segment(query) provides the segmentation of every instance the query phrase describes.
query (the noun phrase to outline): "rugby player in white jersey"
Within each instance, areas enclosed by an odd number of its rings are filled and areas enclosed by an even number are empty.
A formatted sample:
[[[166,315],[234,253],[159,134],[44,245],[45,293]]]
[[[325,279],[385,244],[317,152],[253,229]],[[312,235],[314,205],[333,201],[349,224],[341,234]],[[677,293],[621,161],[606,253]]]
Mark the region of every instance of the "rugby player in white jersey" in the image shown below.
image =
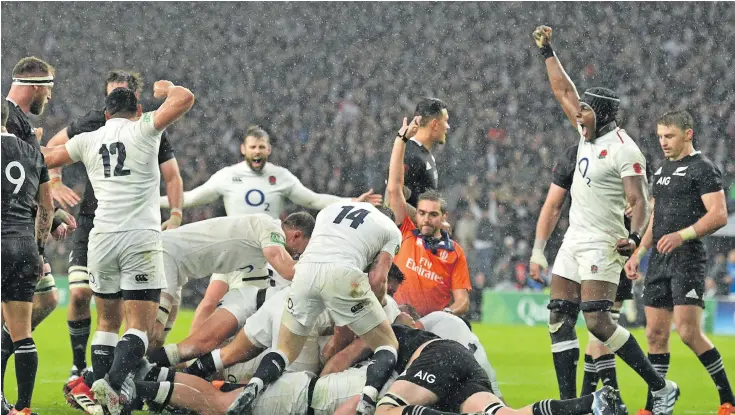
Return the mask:
[[[127,399],[121,393],[123,382],[147,350],[148,336],[155,322],[161,290],[167,285],[164,277],[161,235],[161,214],[156,200],[159,191],[160,175],[157,158],[162,131],[188,111],[194,103],[194,95],[187,89],[167,81],[159,81],[154,84],[154,98],[166,98],[158,110],[143,114],[134,91],[123,88],[114,89],[105,99],[107,124],[98,130],[80,135],[63,146],[44,150],[47,167],[54,168],[80,161],[84,164],[98,200],[94,226],[89,239],[88,264],[90,275],[90,284],[95,294],[98,314],[97,330],[92,340],[92,363],[96,379],[92,389],[100,405],[96,408],[101,415],[105,407],[112,415],[119,415]],[[118,343],[118,334],[123,317],[123,310],[128,329]]]
[[[640,243],[649,216],[646,177],[645,158],[633,140],[615,122],[620,99],[614,92],[605,88],[590,88],[580,97],[573,82],[569,78],[551,47],[552,29],[546,26],[539,26],[532,35],[543,56],[552,90],[568,119],[580,134],[574,175],[571,188],[570,224],[554,265],[551,286],[550,317],[549,326],[557,375],[560,367],[567,367],[571,379],[575,379],[579,348],[574,328],[579,310],[583,312],[589,332],[607,346],[640,375],[654,393],[654,415],[671,414],[679,392],[676,384],[663,378],[650,363],[633,336],[614,321],[611,312],[625,255],[630,255]],[[545,267],[547,262],[543,254],[546,240],[537,240],[534,245],[534,258],[530,261]],[[626,202],[632,208],[630,234],[626,230],[624,220]]]
[[[200,186],[184,193],[184,207],[191,207],[211,203],[222,198],[227,216],[234,216],[256,213],[264,213],[276,219],[281,215],[285,199],[309,209],[320,210],[333,203],[340,201],[366,201],[376,205],[382,203],[382,196],[373,193],[372,189],[359,197],[351,199],[325,194],[316,193],[306,187],[288,169],[268,162],[272,149],[268,133],[262,128],[251,126],[247,131],[240,150],[244,158],[243,162],[219,170],[206,182]],[[228,274],[213,274],[204,297],[196,309],[190,333],[194,333],[213,312],[227,291],[251,283],[264,287],[262,279],[236,271]],[[166,197],[160,197],[161,208],[169,208],[169,202]]]
[[[335,203],[322,210],[316,218],[316,225],[309,244],[296,267],[281,324],[277,349],[265,355],[250,382],[230,409],[231,414],[248,413],[255,399],[265,388],[279,377],[283,371],[298,355],[317,317],[326,309],[332,317],[336,326],[347,327],[366,342],[375,351],[374,362],[368,368],[367,379],[359,413],[369,413],[373,411],[378,392],[387,380],[396,361],[398,343],[375,293],[386,289],[387,275],[394,256],[398,250],[401,238],[399,230],[393,222],[394,214],[390,209],[361,202]],[[375,264],[369,277],[364,273],[370,264]],[[377,296],[384,297],[384,292]]]
[[[287,280],[292,279],[296,262],[293,257],[301,254],[307,245],[314,226],[314,219],[308,212],[298,212],[290,215],[282,222],[263,214],[249,214],[240,216],[215,218],[189,224],[162,234],[167,287],[162,292],[154,338],[158,341],[156,345],[151,341],[150,361],[161,366],[171,366],[200,356],[212,350],[235,333],[266,299],[285,286],[259,288],[248,285],[232,290],[224,297],[221,305],[196,332],[177,344],[168,344],[164,350],[160,348],[167,332],[173,327],[180,303],[182,288],[190,278],[202,278],[215,272],[226,272],[242,269],[248,274],[269,276],[268,264]]]

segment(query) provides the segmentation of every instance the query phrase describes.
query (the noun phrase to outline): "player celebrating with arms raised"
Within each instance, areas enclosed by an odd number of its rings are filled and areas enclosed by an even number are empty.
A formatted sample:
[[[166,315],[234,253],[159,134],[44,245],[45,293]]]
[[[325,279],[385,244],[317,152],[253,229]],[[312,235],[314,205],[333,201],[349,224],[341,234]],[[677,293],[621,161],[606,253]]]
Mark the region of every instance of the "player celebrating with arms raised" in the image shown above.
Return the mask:
[[[575,171],[571,188],[570,225],[556,259],[552,275],[549,327],[555,366],[563,399],[570,391],[574,393],[579,346],[574,329],[579,309],[583,312],[589,331],[637,372],[653,391],[655,415],[671,414],[679,394],[678,385],[664,379],[652,366],[633,336],[613,320],[611,312],[623,263],[623,255],[628,254],[639,245],[648,215],[645,172],[645,159],[635,143],[615,122],[619,101],[615,93],[605,88],[590,88],[580,98],[575,87],[551,48],[551,27],[539,26],[532,35],[543,56],[552,90],[567,117],[580,134]],[[537,240],[534,245],[535,257],[531,261],[545,266],[546,261],[542,254],[546,240]],[[626,230],[624,220],[626,201],[632,208],[630,234]]]
[[[95,397],[112,415],[119,415],[126,401],[121,394],[123,383],[145,353],[148,345],[148,336],[156,319],[161,290],[166,284],[163,269],[160,214],[156,199],[159,192],[160,174],[158,163],[158,151],[163,130],[185,114],[194,104],[194,95],[187,89],[164,80],[154,83],[154,98],[167,98],[157,111],[143,114],[134,91],[126,88],[116,88],[105,99],[107,124],[98,130],[84,134],[60,147],[45,149],[45,160],[50,169],[80,161],[84,164],[98,200],[93,229],[89,238],[88,261],[90,284],[95,294],[98,313],[98,326],[92,341],[92,363],[96,381],[92,386]],[[118,343],[118,334],[123,318],[123,308],[128,329]]]
[[[645,281],[644,297],[646,320],[646,332],[649,348],[649,359],[659,367],[664,377],[669,365],[669,339],[672,315],[680,338],[698,357],[712,378],[717,388],[721,405],[717,415],[727,415],[735,412],[733,392],[728,380],[720,354],[702,330],[703,295],[707,260],[704,246],[700,238],[710,234],[727,224],[727,209],[720,171],[713,163],[693,147],[693,119],[687,111],[674,111],[664,114],[658,121],[657,132],[660,144],[666,158],[661,167],[654,173],[653,192],[653,215],[640,246],[624,267],[630,278],[636,279],[641,258],[651,249],[649,268]],[[646,406],[639,414],[650,414],[653,407],[650,396]]]

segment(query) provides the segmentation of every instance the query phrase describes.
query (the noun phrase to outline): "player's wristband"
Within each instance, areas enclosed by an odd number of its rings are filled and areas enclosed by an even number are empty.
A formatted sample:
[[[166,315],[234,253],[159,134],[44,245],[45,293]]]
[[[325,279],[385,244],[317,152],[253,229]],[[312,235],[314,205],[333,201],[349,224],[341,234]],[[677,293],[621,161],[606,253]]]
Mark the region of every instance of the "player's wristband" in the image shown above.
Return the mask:
[[[544,251],[547,244],[547,240],[543,239],[535,239],[534,244],[532,249],[535,251],[537,250],[542,252]]]
[[[690,226],[684,229],[683,229],[678,232],[684,241],[695,239],[698,237],[695,230],[693,226]]]
[[[176,208],[172,208],[170,214],[172,216],[176,215],[180,218],[182,217],[183,213],[182,209]]]
[[[402,134],[399,132],[397,135],[397,137],[401,138],[404,143],[406,143],[409,139],[410,138],[406,137],[406,134],[408,130],[407,130]]]
[[[641,243],[641,235],[636,232],[631,232],[628,237],[629,240],[635,243],[636,247],[639,247]]]
[[[44,256],[45,250],[45,246],[43,245],[38,245],[38,252],[40,256]]]
[[[442,310],[442,311],[452,314],[453,314],[451,308],[449,307],[447,307]]]
[[[550,44],[549,44],[542,46],[540,49],[541,55],[545,58],[543,59],[547,59],[554,56],[554,52]]]

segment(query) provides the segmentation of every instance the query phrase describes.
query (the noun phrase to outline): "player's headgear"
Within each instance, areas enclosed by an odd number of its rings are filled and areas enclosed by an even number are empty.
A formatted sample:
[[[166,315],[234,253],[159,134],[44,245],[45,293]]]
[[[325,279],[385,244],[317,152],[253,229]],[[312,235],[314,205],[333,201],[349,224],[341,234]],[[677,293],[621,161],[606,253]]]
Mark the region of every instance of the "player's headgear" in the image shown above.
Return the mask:
[[[34,56],[22,58],[14,67],[12,73],[13,85],[40,86],[53,87],[55,70],[50,64]]]
[[[579,101],[590,106],[595,114],[596,122],[596,130],[598,130],[613,121],[614,121],[618,111],[620,100],[617,94],[610,89],[598,87],[594,87],[586,90]]]
[[[138,101],[133,90],[126,88],[115,88],[105,99],[105,109],[111,116],[119,113],[136,113],[137,109]]]

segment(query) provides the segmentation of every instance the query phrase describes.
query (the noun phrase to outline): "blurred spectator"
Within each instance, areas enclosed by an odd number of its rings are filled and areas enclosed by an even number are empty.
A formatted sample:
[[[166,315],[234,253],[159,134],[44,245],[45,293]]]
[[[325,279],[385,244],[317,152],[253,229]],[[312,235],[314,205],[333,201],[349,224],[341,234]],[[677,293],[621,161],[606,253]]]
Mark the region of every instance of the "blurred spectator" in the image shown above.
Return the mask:
[[[148,99],[153,81],[165,78],[189,87],[198,96],[194,108],[170,132],[187,190],[200,185],[218,170],[241,160],[238,143],[247,125],[255,122],[271,129],[274,145],[271,161],[288,167],[306,186],[318,192],[349,194],[370,187],[382,193],[392,140],[403,116],[410,116],[422,96],[438,96],[451,107],[447,144],[433,149],[440,172],[440,187],[466,200],[477,227],[472,236],[468,214],[452,211],[455,231],[474,243],[464,243],[474,275],[482,271],[487,281],[518,285],[503,240],[533,242],[536,218],[548,185],[552,161],[576,136],[549,89],[544,67],[529,34],[537,24],[552,22],[556,48],[580,91],[593,85],[614,88],[621,96],[621,125],[658,164],[662,157],[655,134],[655,119],[672,108],[688,108],[694,116],[699,148],[721,167],[731,209],[735,204],[735,73],[730,41],[735,35],[735,7],[728,2],[696,3],[513,3],[436,3],[430,8],[418,3],[261,3],[144,3],[24,2],[3,3],[3,20],[13,22],[13,29],[2,36],[2,84],[8,89],[12,65],[25,55],[37,55],[57,67],[57,83],[47,112],[36,125],[45,128],[47,138],[100,101],[103,75],[112,68],[131,68],[144,73]],[[189,222],[223,214],[222,203],[186,210],[184,220]],[[548,259],[554,257],[567,222],[563,216],[549,243]],[[63,263],[66,258],[61,242],[53,242],[45,251]],[[82,169],[65,169],[64,181],[83,181]],[[671,19],[687,20],[687,28],[670,31]],[[516,259],[525,264],[527,253]]]
[[[733,276],[728,275],[728,265],[724,254],[716,254],[713,266],[709,270],[706,282],[706,286],[705,290],[708,297],[719,296],[726,296],[730,294],[730,288],[733,284]],[[735,258],[735,250],[731,253]]]

